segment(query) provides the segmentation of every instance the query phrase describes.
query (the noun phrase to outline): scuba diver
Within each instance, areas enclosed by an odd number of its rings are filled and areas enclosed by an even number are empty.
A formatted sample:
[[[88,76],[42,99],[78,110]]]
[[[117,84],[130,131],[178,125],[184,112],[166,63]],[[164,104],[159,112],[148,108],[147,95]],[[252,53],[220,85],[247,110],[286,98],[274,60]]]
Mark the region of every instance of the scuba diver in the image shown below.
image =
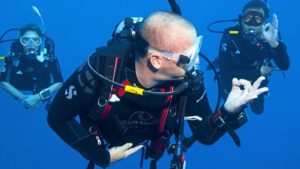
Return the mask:
[[[181,16],[170,12],[154,12],[144,19],[138,19],[128,18],[120,24],[106,46],[99,47],[89,58],[86,63],[80,66],[66,81],[55,97],[48,113],[48,123],[59,137],[88,160],[104,168],[136,152],[146,145],[145,158],[151,158],[155,163],[169,146],[169,138],[177,133],[177,122],[179,114],[180,97],[184,95],[187,97],[185,118],[196,138],[201,144],[211,145],[226,133],[227,128],[237,129],[245,123],[246,116],[243,111],[245,104],[268,91],[267,87],[259,87],[265,77],[258,78],[252,86],[248,80],[233,78],[232,83],[232,89],[224,105],[216,112],[212,112],[208,100],[201,73],[194,68],[198,55],[201,38],[197,36],[196,28],[187,20]],[[92,163],[88,168],[95,168]],[[80,117],[80,123],[76,118]],[[119,29],[120,25],[124,27]]]
[[[26,108],[33,109],[48,101],[53,94],[61,87],[63,81],[59,64],[54,52],[54,43],[50,38],[46,37],[38,26],[34,24],[27,24],[19,30],[19,38],[12,43],[9,53],[7,57],[2,57],[2,66],[0,78],[0,84],[2,88],[16,99],[21,101],[22,105]]]
[[[266,21],[269,16],[269,9],[267,3],[260,0],[251,0],[243,7],[242,14],[239,18],[239,24],[224,30],[220,44],[218,57],[215,61],[219,67],[219,77],[221,82],[222,92],[222,97],[225,101],[231,89],[231,82],[233,78],[241,78],[253,82],[259,77],[263,75],[266,79],[262,85],[267,87],[272,71],[277,70],[286,70],[290,67],[290,62],[286,46],[281,40],[278,31],[278,19],[276,14],[273,14],[272,23],[266,23]],[[257,114],[261,114],[264,109],[264,95],[260,95],[258,98],[250,102],[251,111]],[[209,25],[222,22],[221,21],[217,21]],[[234,21],[232,20],[223,20],[226,21]]]

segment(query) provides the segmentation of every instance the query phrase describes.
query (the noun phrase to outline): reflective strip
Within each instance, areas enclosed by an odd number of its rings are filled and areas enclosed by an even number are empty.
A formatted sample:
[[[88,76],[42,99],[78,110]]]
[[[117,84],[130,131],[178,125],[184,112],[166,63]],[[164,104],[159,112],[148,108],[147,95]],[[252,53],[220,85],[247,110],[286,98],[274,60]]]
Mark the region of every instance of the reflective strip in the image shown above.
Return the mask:
[[[127,85],[126,87],[125,85],[125,92],[127,92],[139,95],[143,95],[144,89],[132,86]]]
[[[231,30],[230,29],[229,34],[234,35],[238,35],[239,33],[239,31],[235,30]]]

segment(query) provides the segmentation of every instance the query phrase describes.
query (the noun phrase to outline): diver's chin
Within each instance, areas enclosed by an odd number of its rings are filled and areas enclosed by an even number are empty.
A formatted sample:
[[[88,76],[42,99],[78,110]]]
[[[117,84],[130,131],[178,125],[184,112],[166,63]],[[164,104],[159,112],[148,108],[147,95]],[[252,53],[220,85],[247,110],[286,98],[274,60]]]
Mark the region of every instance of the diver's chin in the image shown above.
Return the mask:
[[[33,49],[31,50],[29,50],[31,49],[27,50],[26,54],[29,55],[36,55],[37,53],[37,51]]]

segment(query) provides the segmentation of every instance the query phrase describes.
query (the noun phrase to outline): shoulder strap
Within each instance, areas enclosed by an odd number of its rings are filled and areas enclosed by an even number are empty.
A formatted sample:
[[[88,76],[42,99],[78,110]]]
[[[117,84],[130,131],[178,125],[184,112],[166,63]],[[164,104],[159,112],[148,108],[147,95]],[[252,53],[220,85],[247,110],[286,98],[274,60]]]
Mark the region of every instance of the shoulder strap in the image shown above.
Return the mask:
[[[92,121],[96,121],[105,117],[106,117],[105,113],[103,112],[106,112],[108,107],[106,106],[108,102],[108,98],[110,97],[112,89],[113,89],[113,85],[105,82],[102,82],[101,88],[97,89],[97,90],[99,94],[96,102],[93,109],[91,111],[89,115]],[[117,76],[120,72],[120,65],[123,65],[120,62],[124,61],[118,57],[106,57],[102,55],[98,55],[96,67],[96,70],[98,70],[106,77],[115,81]],[[100,66],[103,65],[105,66]]]
[[[170,110],[172,114],[171,116],[173,116],[174,111],[172,107],[171,108],[172,104],[173,95],[168,95],[170,96],[167,96],[165,103],[166,105],[162,112],[159,125],[159,132],[162,133],[163,133],[166,123],[167,122],[168,122],[167,118],[170,117],[169,111],[170,113]],[[171,92],[175,89],[174,88],[172,85],[169,89],[170,93]],[[162,90],[164,90],[163,88]]]

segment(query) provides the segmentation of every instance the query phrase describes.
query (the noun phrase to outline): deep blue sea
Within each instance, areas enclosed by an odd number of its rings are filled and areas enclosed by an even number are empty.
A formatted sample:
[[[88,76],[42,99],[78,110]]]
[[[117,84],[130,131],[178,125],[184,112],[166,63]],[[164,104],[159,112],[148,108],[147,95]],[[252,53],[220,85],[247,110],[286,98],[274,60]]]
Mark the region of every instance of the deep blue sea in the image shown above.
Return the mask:
[[[269,0],[271,11],[277,13],[279,20],[279,29],[283,40],[286,44],[291,61],[291,66],[284,77],[281,72],[274,72],[271,78],[270,93],[266,100],[264,115],[255,115],[248,110],[249,122],[237,131],[242,142],[242,146],[238,149],[227,134],[212,146],[205,146],[197,143],[185,153],[187,161],[187,169],[300,169],[300,126],[299,93],[300,81],[299,77],[300,53],[299,47],[300,37],[300,14],[299,10],[300,2],[295,0]],[[39,19],[30,6],[35,5],[39,8],[45,22],[45,33],[55,41],[56,51],[62,71],[64,79],[68,78],[73,71],[99,46],[104,45],[110,37],[115,25],[125,17],[136,16],[146,16],[150,13],[157,10],[170,10],[167,0],[88,0],[84,1],[80,0],[1,0],[0,5],[0,33],[10,28],[18,28],[30,22],[41,24]],[[49,127],[46,121],[47,113],[43,107],[36,110],[26,110],[16,101],[1,89],[0,92],[0,169],[85,169],[88,161],[62,141]],[[217,56],[221,35],[211,33],[205,28],[210,22],[220,19],[236,19],[247,0],[177,0],[185,17],[189,19],[196,27],[199,34],[205,35],[201,51],[212,60]],[[111,164],[110,169],[139,169],[140,153],[139,152],[117,163]],[[215,106],[217,86],[212,73],[204,71],[205,75],[205,81],[212,108]],[[158,168],[169,168],[171,156],[166,154],[158,163]],[[0,44],[0,55],[6,55],[10,44]],[[233,24],[221,24],[216,27],[222,29]],[[12,33],[8,37],[17,38],[17,33]],[[149,161],[145,161],[144,168],[149,168]],[[203,70],[207,64],[203,61]]]

